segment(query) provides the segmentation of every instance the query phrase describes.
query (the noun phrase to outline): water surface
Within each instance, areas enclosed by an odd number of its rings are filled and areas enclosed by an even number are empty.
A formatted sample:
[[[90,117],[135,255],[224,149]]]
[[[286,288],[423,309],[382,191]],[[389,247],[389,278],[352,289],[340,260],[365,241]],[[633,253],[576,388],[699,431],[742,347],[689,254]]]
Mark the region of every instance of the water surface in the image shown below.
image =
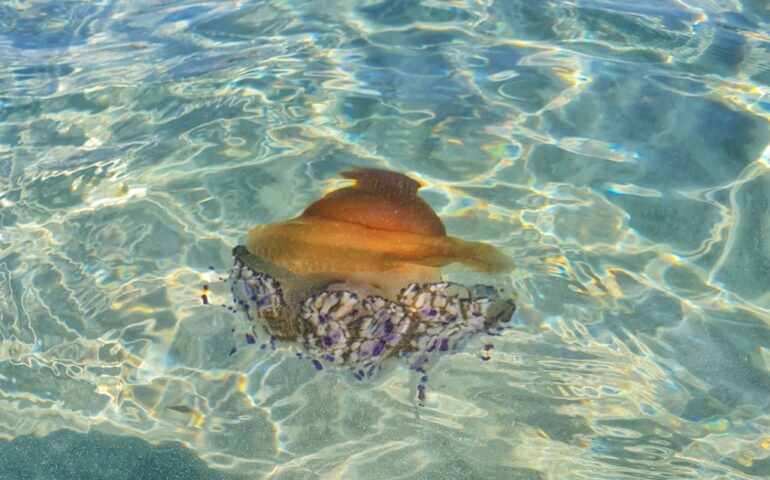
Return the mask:
[[[68,430],[181,443],[213,469],[240,477],[285,479],[608,478],[758,478],[770,475],[770,134],[770,11],[763,1],[366,1],[101,1],[77,2],[4,2],[0,8],[0,439]],[[426,406],[416,418],[408,369],[397,364],[371,382],[358,382],[345,372],[318,372],[285,348],[229,356],[231,313],[199,303],[200,288],[228,269],[230,250],[253,225],[288,220],[338,182],[338,173],[354,165],[408,172],[426,185],[423,197],[439,212],[451,235],[494,243],[516,262],[510,276],[519,298],[515,328],[496,340],[490,361],[480,362],[481,337],[435,362]]]

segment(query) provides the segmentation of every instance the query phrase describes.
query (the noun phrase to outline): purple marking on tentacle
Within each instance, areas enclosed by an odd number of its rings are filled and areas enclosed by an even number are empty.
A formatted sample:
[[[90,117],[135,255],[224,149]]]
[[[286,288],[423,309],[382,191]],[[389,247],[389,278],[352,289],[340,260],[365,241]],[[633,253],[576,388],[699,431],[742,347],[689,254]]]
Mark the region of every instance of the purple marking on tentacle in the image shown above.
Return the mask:
[[[372,352],[372,356],[377,357],[381,354],[385,346],[385,342],[381,340],[375,347]]]
[[[418,394],[418,400],[421,402],[417,404],[420,406],[424,406],[424,403],[426,399],[425,385],[419,385],[417,386]]]
[[[323,370],[323,367],[321,363],[316,359],[312,359],[312,362],[316,370],[320,371]]]
[[[415,370],[420,372],[424,372],[423,367],[428,361],[428,357],[424,355],[420,355],[417,360],[413,363],[411,368]]]

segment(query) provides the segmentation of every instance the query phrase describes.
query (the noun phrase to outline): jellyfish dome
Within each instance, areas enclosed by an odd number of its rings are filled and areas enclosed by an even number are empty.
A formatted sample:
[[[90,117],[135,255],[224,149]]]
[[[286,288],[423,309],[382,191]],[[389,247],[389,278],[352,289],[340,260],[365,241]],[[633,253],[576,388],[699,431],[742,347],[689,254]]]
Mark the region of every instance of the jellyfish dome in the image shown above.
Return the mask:
[[[398,172],[359,168],[342,174],[354,184],[330,193],[309,205],[301,215],[286,222],[255,227],[247,234],[244,244],[233,249],[234,264],[229,280],[234,300],[248,317],[249,327],[240,333],[252,344],[261,329],[273,340],[284,340],[298,345],[320,371],[324,365],[350,368],[358,379],[372,376],[384,361],[393,357],[403,358],[419,372],[431,353],[453,350],[458,342],[474,334],[497,328],[509,322],[516,308],[511,296],[488,285],[468,285],[444,280],[442,270],[448,268],[502,275],[511,269],[509,260],[493,246],[448,236],[441,220],[425,201],[417,195],[420,183]]]

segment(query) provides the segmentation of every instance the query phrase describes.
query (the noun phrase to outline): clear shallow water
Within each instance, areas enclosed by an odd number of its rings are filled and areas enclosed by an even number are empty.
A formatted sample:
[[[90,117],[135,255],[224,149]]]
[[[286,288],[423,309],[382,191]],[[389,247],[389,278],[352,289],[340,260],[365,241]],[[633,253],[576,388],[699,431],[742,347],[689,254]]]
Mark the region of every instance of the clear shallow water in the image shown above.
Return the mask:
[[[753,478],[770,475],[770,215],[770,72],[769,13],[764,2],[686,2],[438,2],[4,2],[0,10],[0,431],[3,439],[67,429],[181,442],[213,469],[248,478]],[[519,296],[516,328],[498,339],[490,362],[480,362],[481,337],[432,367],[427,407],[415,418],[408,370],[397,365],[371,382],[357,383],[348,373],[317,372],[285,350],[248,352],[229,358],[229,313],[199,304],[200,287],[230,266],[229,250],[255,224],[286,220],[335,184],[338,172],[352,165],[384,167],[408,172],[428,185],[423,195],[439,212],[452,235],[495,243],[516,261],[511,278]]]

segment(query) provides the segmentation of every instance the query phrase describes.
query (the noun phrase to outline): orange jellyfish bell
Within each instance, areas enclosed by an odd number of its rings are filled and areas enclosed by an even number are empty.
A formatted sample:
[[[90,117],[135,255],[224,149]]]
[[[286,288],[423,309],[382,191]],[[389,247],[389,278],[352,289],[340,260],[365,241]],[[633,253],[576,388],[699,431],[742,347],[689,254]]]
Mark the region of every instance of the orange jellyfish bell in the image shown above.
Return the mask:
[[[483,243],[466,241],[446,235],[444,226],[438,216],[417,194],[420,183],[400,173],[371,169],[355,169],[342,175],[355,181],[354,185],[334,191],[313,203],[298,217],[285,223],[255,227],[247,236],[246,247],[250,253],[275,266],[299,276],[322,276],[333,280],[369,283],[374,286],[395,281],[399,289],[410,282],[439,280],[438,268],[456,262],[479,271],[501,272],[509,268],[509,260],[493,247]]]
[[[515,309],[512,300],[499,297],[493,288],[476,285],[470,287],[441,281],[441,269],[452,264],[480,272],[503,273],[510,269],[510,261],[493,246],[448,236],[441,220],[425,201],[418,196],[419,183],[403,174],[384,170],[358,168],[344,173],[344,177],[354,181],[352,185],[332,192],[309,205],[300,216],[282,223],[255,227],[247,235],[245,245],[234,248],[235,266],[230,278],[233,295],[252,321],[262,326],[274,337],[287,340],[300,340],[319,368],[322,361],[351,366],[357,376],[369,375],[381,360],[399,353],[418,352],[422,356],[434,350],[444,351],[467,334],[510,319]]]

